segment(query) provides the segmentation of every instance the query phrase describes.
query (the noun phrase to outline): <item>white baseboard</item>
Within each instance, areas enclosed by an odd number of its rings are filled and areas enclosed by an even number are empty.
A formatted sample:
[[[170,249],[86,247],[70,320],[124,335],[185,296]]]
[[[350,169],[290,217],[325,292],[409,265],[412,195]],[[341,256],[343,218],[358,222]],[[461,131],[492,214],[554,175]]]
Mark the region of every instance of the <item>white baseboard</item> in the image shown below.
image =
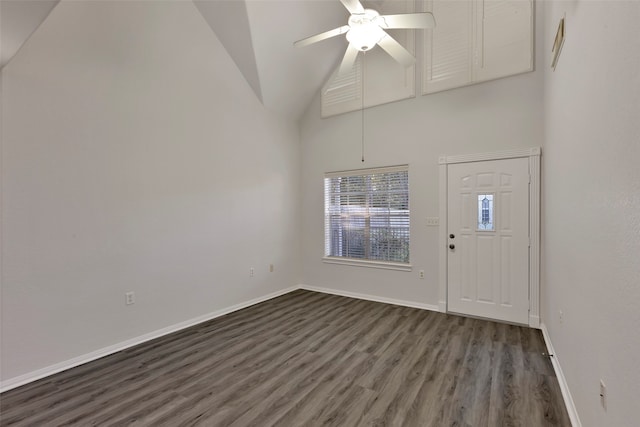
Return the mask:
[[[548,354],[552,356],[550,357],[562,394],[569,417],[573,427],[581,427],[582,425],[570,392],[564,375],[561,368],[560,363],[552,345],[548,331],[545,324],[541,323],[540,325],[547,348]]]
[[[198,324],[230,313],[259,303],[299,289],[295,286],[285,289],[222,309],[182,322],[97,350],[65,361],[0,382],[0,393],[63,371],[86,363],[148,341]]]
[[[312,286],[302,284],[298,286],[301,289],[318,292],[342,296],[365,300],[390,304],[403,306],[433,311],[440,311],[439,306],[435,305],[419,303],[382,297],[365,294],[351,292],[328,288]]]

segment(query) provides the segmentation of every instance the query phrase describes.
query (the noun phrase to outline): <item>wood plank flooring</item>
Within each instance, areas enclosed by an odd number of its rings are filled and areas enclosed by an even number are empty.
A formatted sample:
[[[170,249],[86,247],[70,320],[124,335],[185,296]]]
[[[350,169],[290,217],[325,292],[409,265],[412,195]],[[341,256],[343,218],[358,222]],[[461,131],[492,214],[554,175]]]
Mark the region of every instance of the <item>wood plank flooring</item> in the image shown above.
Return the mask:
[[[0,395],[0,426],[261,426],[527,426],[570,426],[555,374],[547,357],[540,331],[522,327],[300,290],[285,295],[91,362]]]

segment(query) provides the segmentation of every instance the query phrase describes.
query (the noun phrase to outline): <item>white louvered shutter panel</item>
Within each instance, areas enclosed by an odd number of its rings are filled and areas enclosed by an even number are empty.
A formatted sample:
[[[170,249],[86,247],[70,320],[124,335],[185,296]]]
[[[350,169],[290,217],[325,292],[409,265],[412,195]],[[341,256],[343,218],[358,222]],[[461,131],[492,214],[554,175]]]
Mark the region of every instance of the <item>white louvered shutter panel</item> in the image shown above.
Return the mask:
[[[480,54],[474,61],[474,81],[484,81],[512,75],[533,70],[533,23],[532,0],[483,0],[478,3],[477,24],[477,44],[482,47]]]
[[[325,257],[335,257],[361,260],[386,261],[397,263],[409,263],[409,235],[410,229],[409,212],[408,166],[393,167],[329,173],[325,175]]]
[[[435,0],[426,2],[426,10],[433,13],[436,21],[436,27],[432,30],[425,30],[425,36],[423,74],[423,93],[427,94],[470,84],[471,80],[473,45],[473,2],[466,0]]]
[[[321,96],[321,116],[326,117],[348,111],[352,111],[361,108],[362,100],[362,80],[362,57],[359,56],[350,72],[346,73],[342,76],[333,75],[322,89]]]

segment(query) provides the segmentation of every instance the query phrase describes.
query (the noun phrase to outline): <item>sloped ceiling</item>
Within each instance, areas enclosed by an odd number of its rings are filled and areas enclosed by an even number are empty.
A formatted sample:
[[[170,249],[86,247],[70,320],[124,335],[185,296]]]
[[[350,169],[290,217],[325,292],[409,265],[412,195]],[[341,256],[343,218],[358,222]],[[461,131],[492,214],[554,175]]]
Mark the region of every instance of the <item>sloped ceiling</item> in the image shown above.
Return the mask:
[[[338,37],[301,49],[293,48],[293,41],[345,24],[349,14],[338,0],[193,0],[194,4],[219,39],[258,98],[266,107],[287,118],[299,119],[319,89],[339,62],[346,47],[345,37]],[[0,68],[7,64],[29,37],[47,17],[60,0],[0,0]]]
[[[24,43],[46,18],[56,5],[58,4],[59,0],[0,0],[0,68],[4,67]]]
[[[338,0],[193,0],[204,18],[221,41],[256,94],[266,107],[282,115],[295,119],[299,118],[340,60],[347,44],[343,36],[301,49],[293,48],[293,41],[346,24],[349,14]]]
[[[251,34],[245,1],[226,1],[194,0],[194,3],[206,21],[213,30],[232,58],[257,96],[262,101],[262,94]]]
[[[319,90],[340,61],[347,46],[346,38],[337,37],[303,48],[293,48],[293,41],[340,26],[347,22],[349,14],[338,0],[303,1],[271,0],[256,0],[247,2],[247,9],[254,42],[255,55],[263,91],[263,102],[267,107],[293,117],[300,117],[313,98],[314,94]]]

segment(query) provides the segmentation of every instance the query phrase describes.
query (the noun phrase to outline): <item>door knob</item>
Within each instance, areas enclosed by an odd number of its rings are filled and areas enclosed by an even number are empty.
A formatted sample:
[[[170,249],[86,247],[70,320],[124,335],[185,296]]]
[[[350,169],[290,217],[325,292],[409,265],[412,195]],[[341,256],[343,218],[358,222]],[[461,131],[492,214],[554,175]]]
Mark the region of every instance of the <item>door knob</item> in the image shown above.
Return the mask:
[[[456,237],[455,236],[454,234],[450,234],[449,237],[450,238],[452,239]]]
[[[451,250],[455,249],[455,245],[454,244],[450,244],[449,247]]]

